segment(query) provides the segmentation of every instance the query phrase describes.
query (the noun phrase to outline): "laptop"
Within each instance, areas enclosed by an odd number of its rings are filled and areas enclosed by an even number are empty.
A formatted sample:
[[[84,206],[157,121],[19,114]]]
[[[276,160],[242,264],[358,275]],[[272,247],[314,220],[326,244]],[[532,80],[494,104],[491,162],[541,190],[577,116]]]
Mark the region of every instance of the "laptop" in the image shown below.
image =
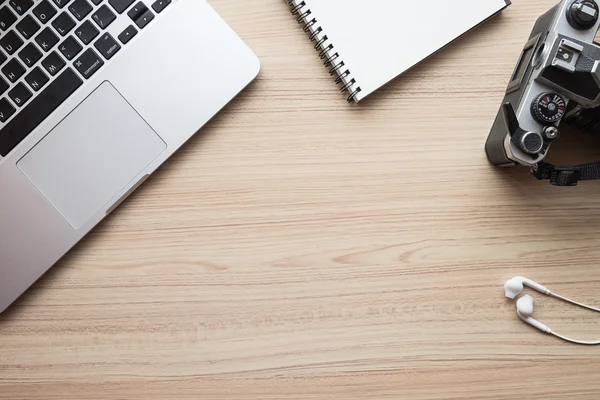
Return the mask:
[[[0,313],[4,310],[155,171],[172,154],[258,75],[260,66],[256,56],[204,0],[9,0],[0,4]]]

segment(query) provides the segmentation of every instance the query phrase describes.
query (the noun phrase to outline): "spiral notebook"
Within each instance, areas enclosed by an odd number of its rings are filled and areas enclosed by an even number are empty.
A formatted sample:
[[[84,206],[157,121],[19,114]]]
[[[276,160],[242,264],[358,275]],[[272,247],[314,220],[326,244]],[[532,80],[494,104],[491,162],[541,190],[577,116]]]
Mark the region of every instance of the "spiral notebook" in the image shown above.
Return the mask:
[[[311,40],[331,74],[349,95],[348,101],[359,102],[390,81],[511,4],[509,0],[297,0],[285,0]]]

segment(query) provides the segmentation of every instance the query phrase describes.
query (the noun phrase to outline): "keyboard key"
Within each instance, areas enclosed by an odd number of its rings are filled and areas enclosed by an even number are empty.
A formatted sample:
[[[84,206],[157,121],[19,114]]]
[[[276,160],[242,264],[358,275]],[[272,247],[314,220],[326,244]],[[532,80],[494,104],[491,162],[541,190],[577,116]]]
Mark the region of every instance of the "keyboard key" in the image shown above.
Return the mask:
[[[5,36],[0,39],[0,46],[10,55],[14,54],[23,44],[23,41],[19,38],[15,32],[11,30]]]
[[[0,51],[0,65],[4,63],[7,59],[7,57],[4,53]]]
[[[138,28],[143,29],[149,22],[153,20],[155,16],[152,12],[153,11],[147,10],[143,15],[138,18],[135,22],[138,27]]]
[[[93,9],[91,5],[85,0],[76,0],[70,4],[69,9],[74,16],[80,21],[84,19]]]
[[[71,0],[53,0],[54,3],[60,8],[64,8]]]
[[[56,51],[51,52],[41,63],[44,68],[53,76],[57,74],[66,64],[64,60],[60,57]]]
[[[88,19],[83,24],[78,27],[75,32],[77,37],[81,40],[83,44],[87,45],[94,39],[98,36],[99,32],[92,24]]]
[[[0,94],[2,94],[6,92],[9,88],[9,84],[1,77],[0,78]],[[5,121],[0,121],[3,122]]]
[[[33,35],[39,31],[40,26],[31,15],[26,15],[16,26],[16,28],[22,36],[26,39],[30,39]]]
[[[82,46],[70,35],[59,47],[59,49],[63,55],[67,60],[72,60],[75,56],[81,52]]]
[[[92,16],[92,20],[100,27],[98,28],[104,29],[108,27],[116,18],[115,14],[111,11],[109,7],[103,4]]]
[[[152,9],[157,13],[159,13],[163,11],[171,2],[171,0],[156,0],[152,5]]]
[[[33,13],[39,21],[43,24],[47,23],[56,13],[56,9],[46,0],[44,0],[33,9]]]
[[[5,6],[0,9],[0,30],[1,28],[4,32],[5,31],[16,22],[17,18],[15,14],[7,7]]]
[[[3,98],[1,99],[0,100],[0,122],[4,123],[5,122],[16,112],[15,108],[9,103],[7,99]]]
[[[25,68],[21,65],[17,59],[11,59],[2,69],[3,74],[13,83],[17,81],[25,72]]]
[[[27,67],[31,67],[42,57],[42,53],[38,49],[33,43],[30,43],[22,49],[19,53],[19,57]]]
[[[104,33],[100,38],[100,39],[96,41],[94,45],[96,48],[107,60],[113,57],[121,48],[121,47],[113,38],[109,33]]]
[[[119,33],[118,39],[124,44],[128,43],[134,36],[136,36],[137,32],[136,28],[132,25],[129,25],[120,35]]]
[[[52,25],[59,33],[63,37],[69,33],[76,25],[75,21],[71,18],[67,12],[62,12],[59,16],[52,21]]]
[[[25,107],[10,121],[0,131],[0,155],[5,156],[24,139],[42,122],[73,93],[81,86],[83,82],[71,68],[67,68],[43,90]],[[4,109],[0,100],[0,112]]]
[[[59,40],[52,30],[48,26],[34,39],[37,43],[44,51],[48,52]]]
[[[100,57],[90,48],[84,52],[80,58],[75,61],[74,65],[84,78],[89,79],[104,63]]]
[[[22,15],[31,8],[34,4],[32,0],[10,0],[9,3],[14,10],[20,15]]]
[[[128,16],[134,21],[136,20],[144,14],[148,9],[146,5],[141,1],[140,1],[127,12]]]
[[[25,78],[25,80],[33,90],[38,91],[50,80],[43,71],[38,67],[34,68]]]
[[[32,94],[23,83],[19,82],[11,91],[9,91],[8,95],[13,101],[19,107],[25,104],[32,96]]]
[[[94,5],[97,5],[101,4],[103,0],[91,0]]]
[[[131,4],[133,4],[134,0],[109,0],[109,4],[120,14],[124,12]]]

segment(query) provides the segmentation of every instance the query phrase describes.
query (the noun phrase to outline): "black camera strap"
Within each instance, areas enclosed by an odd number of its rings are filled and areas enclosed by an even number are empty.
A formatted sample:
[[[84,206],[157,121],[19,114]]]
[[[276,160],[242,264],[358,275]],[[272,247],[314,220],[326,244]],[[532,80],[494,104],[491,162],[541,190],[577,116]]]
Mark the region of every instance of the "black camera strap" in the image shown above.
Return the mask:
[[[552,185],[559,186],[576,186],[579,181],[583,181],[600,180],[600,162],[593,162],[582,164],[575,166],[557,166],[544,162],[540,162],[536,167],[532,168],[532,174],[539,180],[549,180]]]

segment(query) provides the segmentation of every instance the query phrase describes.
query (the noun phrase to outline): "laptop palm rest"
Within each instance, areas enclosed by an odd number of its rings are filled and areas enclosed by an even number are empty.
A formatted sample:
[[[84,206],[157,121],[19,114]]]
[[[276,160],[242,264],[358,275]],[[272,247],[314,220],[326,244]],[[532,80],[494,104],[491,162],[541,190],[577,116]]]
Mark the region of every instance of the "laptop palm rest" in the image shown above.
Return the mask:
[[[100,211],[137,177],[156,157],[166,149],[166,144],[109,82],[104,82],[19,161],[17,166],[45,197],[71,225],[75,229],[80,229],[95,215]]]

